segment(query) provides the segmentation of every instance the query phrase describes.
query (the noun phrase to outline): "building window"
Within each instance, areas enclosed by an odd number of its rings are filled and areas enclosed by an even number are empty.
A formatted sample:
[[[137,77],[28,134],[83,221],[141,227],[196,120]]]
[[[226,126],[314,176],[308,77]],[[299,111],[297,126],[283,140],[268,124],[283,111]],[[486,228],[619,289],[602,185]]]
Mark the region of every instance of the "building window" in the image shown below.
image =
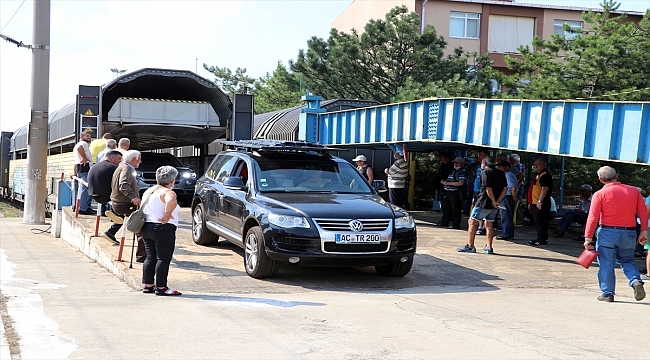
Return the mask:
[[[534,29],[535,19],[527,17],[520,17],[497,15],[489,15],[488,38],[488,51],[496,53],[518,53],[521,46],[527,47],[532,47],[534,35]]]
[[[479,39],[480,21],[480,14],[470,13],[455,12],[451,12],[450,19],[450,37],[464,38]]]
[[[581,34],[578,32],[569,32],[565,31],[564,24],[568,25],[572,30],[578,31],[582,29],[582,22],[578,21],[554,20],[554,34],[557,35],[563,36],[567,39],[573,39]]]

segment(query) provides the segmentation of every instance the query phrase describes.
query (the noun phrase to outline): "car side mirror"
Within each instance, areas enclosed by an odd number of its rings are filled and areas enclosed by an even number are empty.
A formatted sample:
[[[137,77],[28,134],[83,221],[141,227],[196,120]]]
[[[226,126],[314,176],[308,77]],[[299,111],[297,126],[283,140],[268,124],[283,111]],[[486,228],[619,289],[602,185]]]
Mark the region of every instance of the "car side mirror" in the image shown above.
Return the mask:
[[[244,182],[242,178],[238,176],[230,176],[225,179],[223,184],[225,188],[233,190],[247,191],[248,187]]]

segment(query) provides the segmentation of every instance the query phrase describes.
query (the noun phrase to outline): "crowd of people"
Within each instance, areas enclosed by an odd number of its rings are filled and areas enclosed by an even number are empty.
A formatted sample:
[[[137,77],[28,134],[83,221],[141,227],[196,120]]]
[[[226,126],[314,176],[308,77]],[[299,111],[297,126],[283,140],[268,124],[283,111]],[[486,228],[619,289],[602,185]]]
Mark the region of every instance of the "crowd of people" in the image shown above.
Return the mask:
[[[476,253],[476,235],[486,235],[486,243],[481,252],[494,255],[494,239],[509,240],[515,237],[515,216],[523,207],[535,228],[535,238],[527,243],[532,246],[543,246],[549,243],[549,220],[555,218],[556,212],[553,196],[553,177],[544,158],[535,159],[530,177],[518,154],[490,156],[488,149],[478,149],[475,161],[467,166],[465,158],[446,152],[440,152],[439,183],[435,190],[442,195],[442,219],[434,225],[457,230],[461,229],[462,213],[469,214],[467,243],[456,251],[463,253]],[[116,236],[126,218],[143,203],[147,222],[137,236],[136,261],[143,263],[143,292],[161,295],[182,295],[179,291],[167,287],[169,267],[174,251],[179,208],[173,188],[178,171],[173,167],[163,166],[156,170],[157,185],[150,188],[140,197],[135,171],[141,163],[140,151],[130,149],[130,140],[125,137],[116,142],[109,133],[91,142],[91,134],[84,132],[73,150],[75,162],[74,175],[88,183],[81,186],[79,213],[89,215],[94,214],[90,207],[93,199],[102,206],[110,205],[110,209],[101,209],[114,223],[101,237],[119,244]],[[639,301],[645,298],[644,280],[650,280],[650,257],[646,255],[646,267],[641,274],[634,261],[635,252],[640,245],[648,252],[650,197],[650,185],[646,190],[647,198],[643,198],[640,189],[620,183],[615,169],[605,165],[597,171],[598,180],[603,184],[602,189],[594,193],[591,184],[580,185],[580,202],[577,208],[563,211],[552,237],[563,238],[573,223],[584,225],[584,234],[578,238],[587,250],[595,249],[598,253],[598,280],[601,291],[598,301],[614,302],[615,286],[614,265],[619,263],[633,290],[635,299]],[[393,204],[407,208],[409,164],[400,148],[392,146],[394,163],[383,171],[388,179],[389,201]],[[360,175],[372,186],[375,178],[374,173],[365,156],[361,154],[352,159]],[[323,181],[319,178],[305,181]],[[494,226],[497,219],[501,226]]]
[[[73,150],[75,163],[73,176],[82,180],[79,187],[80,195],[79,215],[94,215],[91,206],[93,199],[99,204],[101,213],[106,215],[112,222],[111,227],[100,236],[118,245],[117,234],[122,227],[126,218],[142,204],[146,220],[142,230],[136,234],[137,240],[136,261],[143,263],[143,293],[152,293],[163,296],[174,296],[181,295],[180,291],[167,287],[169,269],[175,246],[175,233],[178,226],[179,212],[180,208],[177,203],[176,194],[172,189],[178,174],[176,167],[162,166],[156,170],[157,185],[145,190],[141,199],[135,172],[142,161],[140,151],[130,149],[130,141],[127,137],[115,142],[110,133],[105,133],[102,138],[91,141],[92,133],[83,132]]]

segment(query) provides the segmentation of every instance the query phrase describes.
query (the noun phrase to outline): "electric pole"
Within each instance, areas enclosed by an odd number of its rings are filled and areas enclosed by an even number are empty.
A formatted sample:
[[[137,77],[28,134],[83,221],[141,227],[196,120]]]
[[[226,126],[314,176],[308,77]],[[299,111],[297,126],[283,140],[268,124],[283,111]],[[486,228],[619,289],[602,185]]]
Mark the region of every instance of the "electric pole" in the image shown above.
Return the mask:
[[[48,146],[49,67],[50,63],[50,0],[34,0],[33,19],[32,70],[31,97],[30,101],[31,115],[27,136],[27,160],[26,187],[23,223],[30,224],[45,224],[45,210],[46,182]]]

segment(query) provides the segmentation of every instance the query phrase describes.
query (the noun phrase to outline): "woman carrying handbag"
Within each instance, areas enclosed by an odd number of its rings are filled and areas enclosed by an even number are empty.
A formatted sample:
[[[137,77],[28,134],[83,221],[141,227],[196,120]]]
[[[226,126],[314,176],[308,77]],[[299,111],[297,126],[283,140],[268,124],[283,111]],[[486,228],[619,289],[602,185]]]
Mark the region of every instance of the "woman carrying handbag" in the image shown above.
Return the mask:
[[[143,265],[143,293],[154,293],[161,296],[176,296],[182,293],[167,286],[167,280],[169,269],[175,246],[175,233],[177,228],[180,208],[177,203],[176,193],[172,190],[178,171],[172,166],[162,166],[156,170],[156,176],[157,186],[148,189],[143,196],[143,202],[147,201],[142,209],[145,215],[145,223],[141,231],[147,255]]]

